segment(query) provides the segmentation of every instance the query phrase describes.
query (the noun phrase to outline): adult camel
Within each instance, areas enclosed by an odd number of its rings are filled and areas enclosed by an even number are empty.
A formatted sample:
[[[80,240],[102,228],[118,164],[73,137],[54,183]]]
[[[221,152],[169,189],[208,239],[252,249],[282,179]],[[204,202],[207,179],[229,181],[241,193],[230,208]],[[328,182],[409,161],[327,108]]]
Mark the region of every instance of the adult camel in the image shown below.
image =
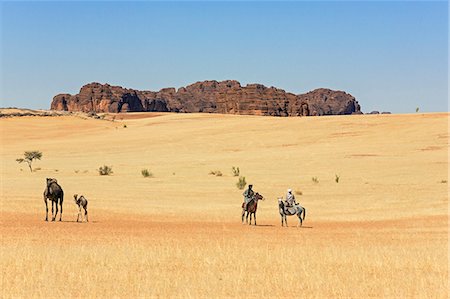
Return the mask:
[[[254,225],[256,225],[256,214],[258,202],[260,200],[264,200],[263,196],[256,192],[252,199],[247,205],[247,210],[244,209],[245,203],[242,204],[242,222],[244,225],[244,216],[246,213],[246,224],[247,222],[250,226],[251,224],[252,216],[253,214],[254,221]],[[250,222],[248,222],[249,214],[250,216]]]
[[[47,178],[46,181],[47,185],[44,191],[44,200],[46,207],[46,217],[45,221],[48,221],[48,208],[47,199],[49,199],[52,203],[52,221],[55,221],[58,211],[58,202],[60,206],[60,217],[59,221],[63,220],[62,219],[62,215],[63,209],[62,209],[64,193],[60,185],[58,184],[56,179],[52,178]],[[56,210],[55,214],[53,214],[54,210],[54,206],[55,206]]]

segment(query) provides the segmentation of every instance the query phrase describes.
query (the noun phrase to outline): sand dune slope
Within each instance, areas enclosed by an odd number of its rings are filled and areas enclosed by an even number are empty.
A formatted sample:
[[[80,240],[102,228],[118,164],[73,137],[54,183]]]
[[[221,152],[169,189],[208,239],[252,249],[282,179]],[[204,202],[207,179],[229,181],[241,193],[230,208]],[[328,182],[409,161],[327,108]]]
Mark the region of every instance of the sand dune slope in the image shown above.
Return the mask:
[[[105,121],[74,116],[46,117],[17,117],[1,119],[1,176],[2,290],[4,297],[140,297],[273,297],[327,297],[415,297],[448,298],[448,113],[401,115],[376,115],[288,118],[202,114],[166,114],[136,113],[121,115],[107,115]],[[231,166],[239,167],[242,175],[266,198],[258,206],[257,227],[240,224],[240,205],[243,191],[236,187],[237,178],[232,175]],[[46,177],[56,177],[65,191],[63,222],[45,222],[45,207],[42,198]],[[307,210],[304,226],[296,229],[297,220],[291,216],[288,228],[281,228],[276,197],[284,196],[287,187],[296,190],[298,200]],[[89,200],[89,223],[76,223],[77,209],[72,200],[75,193],[85,195]],[[43,159],[32,164],[37,170],[31,173],[26,165],[15,162],[27,150],[43,151]],[[96,170],[103,165],[112,165],[113,175],[101,177]],[[141,174],[141,169],[149,169],[154,176],[145,179]],[[221,177],[208,174],[219,169]]]

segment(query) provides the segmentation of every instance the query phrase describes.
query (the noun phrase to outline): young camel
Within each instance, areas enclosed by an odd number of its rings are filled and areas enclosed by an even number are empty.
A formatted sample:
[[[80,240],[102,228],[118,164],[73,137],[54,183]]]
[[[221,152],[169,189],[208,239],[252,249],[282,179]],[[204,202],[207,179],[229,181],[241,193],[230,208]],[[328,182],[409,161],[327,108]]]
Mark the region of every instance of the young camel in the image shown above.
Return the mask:
[[[81,211],[81,208],[83,208],[85,212],[85,218],[88,223],[88,213],[87,208],[88,202],[86,198],[82,195],[79,198],[77,194],[74,195],[74,200],[77,205],[79,209],[79,212],[77,218],[77,223],[81,217],[81,222],[83,222]]]

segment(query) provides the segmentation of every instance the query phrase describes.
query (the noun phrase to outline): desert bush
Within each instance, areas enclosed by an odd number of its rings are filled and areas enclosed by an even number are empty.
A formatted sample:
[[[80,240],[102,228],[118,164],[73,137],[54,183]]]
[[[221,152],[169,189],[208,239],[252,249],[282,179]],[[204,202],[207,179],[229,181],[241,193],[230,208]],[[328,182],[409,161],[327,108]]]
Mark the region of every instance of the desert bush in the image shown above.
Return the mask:
[[[146,178],[149,177],[153,177],[153,173],[151,172],[147,169],[142,169],[141,172],[142,176]]]
[[[447,180],[441,180],[441,184],[442,182],[443,184],[447,183]]]
[[[238,176],[240,175],[240,171],[239,167],[234,167],[233,165],[232,170],[233,176]]]
[[[127,125],[125,124],[124,123],[123,128],[127,128]]]
[[[74,170],[75,173],[79,173],[79,170]]]
[[[312,177],[312,181],[315,183],[318,183],[319,181],[317,177]]]
[[[215,170],[217,171],[211,171],[210,170],[209,175],[222,176],[222,174],[220,170]]]
[[[338,183],[339,183],[340,175],[339,177],[336,173],[335,178],[335,182]]]
[[[298,190],[296,190],[295,193],[297,195],[303,195],[302,191]]]
[[[243,176],[239,177],[238,182],[236,184],[237,188],[240,189],[244,189],[247,184],[246,181],[245,177],[241,177]]]
[[[19,163],[19,164],[25,162],[28,164],[31,173],[32,171],[33,173],[32,164],[33,160],[40,160],[42,157],[42,152],[38,151],[25,151],[24,154],[24,158],[19,158],[15,160]]]
[[[112,168],[113,167],[105,165],[100,167],[99,167],[98,171],[100,175],[111,175],[113,173]]]

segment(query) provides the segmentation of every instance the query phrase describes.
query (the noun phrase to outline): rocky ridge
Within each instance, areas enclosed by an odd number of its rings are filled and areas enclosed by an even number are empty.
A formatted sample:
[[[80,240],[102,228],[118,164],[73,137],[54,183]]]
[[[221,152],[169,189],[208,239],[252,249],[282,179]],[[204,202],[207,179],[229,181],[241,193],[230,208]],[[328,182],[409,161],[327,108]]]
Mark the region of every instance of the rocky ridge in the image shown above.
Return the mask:
[[[158,91],[140,91],[107,84],[91,83],[84,85],[76,95],[64,94],[59,94],[54,97],[51,106],[51,110],[66,111],[76,111],[102,113],[137,112],[172,112],[191,113],[196,112],[253,115],[286,116],[306,116],[356,114],[361,114],[360,106],[353,96],[344,92],[321,88],[302,94],[296,95],[274,87],[269,87],[259,84],[249,84],[243,87],[238,81],[232,80],[224,81],[208,81],[198,82],[178,89],[172,88],[165,88]]]

